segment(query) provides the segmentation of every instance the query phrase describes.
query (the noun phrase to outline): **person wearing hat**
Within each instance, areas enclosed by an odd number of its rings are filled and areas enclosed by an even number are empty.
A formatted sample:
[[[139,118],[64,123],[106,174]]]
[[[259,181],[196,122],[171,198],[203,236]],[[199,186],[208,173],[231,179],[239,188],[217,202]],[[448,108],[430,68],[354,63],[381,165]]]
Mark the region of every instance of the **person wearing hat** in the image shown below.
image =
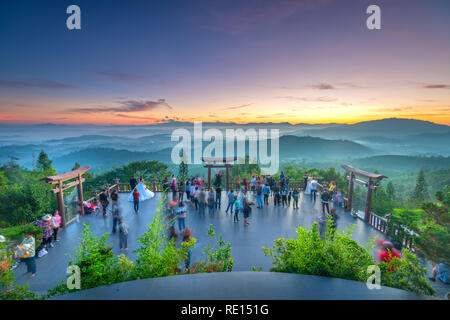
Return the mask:
[[[53,243],[52,242],[53,235],[52,228],[52,215],[48,214],[47,214],[40,220],[37,226],[43,230],[43,235],[42,242],[45,248],[48,249],[48,246],[53,247],[54,247]]]
[[[17,250],[21,252],[21,257],[20,255],[21,260],[25,262],[27,266],[27,272],[24,273],[26,274],[31,273],[30,278],[34,277],[36,273],[35,249],[35,240],[32,233],[31,229],[30,231],[28,231],[23,241],[22,241],[20,245],[16,246]]]

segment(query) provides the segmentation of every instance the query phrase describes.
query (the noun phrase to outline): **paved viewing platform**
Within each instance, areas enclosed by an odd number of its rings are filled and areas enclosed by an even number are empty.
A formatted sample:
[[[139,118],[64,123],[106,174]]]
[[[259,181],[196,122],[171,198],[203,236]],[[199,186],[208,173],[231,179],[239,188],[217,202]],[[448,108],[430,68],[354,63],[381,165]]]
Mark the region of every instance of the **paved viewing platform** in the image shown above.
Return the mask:
[[[217,236],[222,235],[224,240],[231,242],[232,253],[235,263],[232,271],[251,271],[252,267],[261,267],[263,271],[268,271],[271,267],[271,259],[263,255],[262,246],[271,247],[274,239],[281,237],[292,238],[296,236],[295,232],[298,226],[310,227],[314,223],[321,213],[320,198],[313,202],[309,196],[300,195],[299,204],[299,209],[292,209],[292,202],[290,207],[274,207],[271,197],[270,204],[261,209],[252,206],[249,226],[244,227],[242,215],[239,222],[233,223],[233,215],[225,213],[227,202],[225,192],[222,192],[222,207],[211,214],[206,208],[205,216],[200,216],[193,206],[188,202],[188,214],[186,220],[186,226],[192,228],[192,236],[198,239],[196,248],[192,250],[191,263],[202,258],[204,246],[213,244],[208,238],[207,233],[209,224],[213,224]],[[133,203],[127,201],[128,194],[122,193],[119,197],[119,203],[124,220],[129,226],[128,251],[120,251],[118,234],[112,234],[112,216],[104,217],[100,213],[96,215],[86,215],[77,222],[71,224],[59,233],[60,242],[57,242],[54,248],[50,248],[47,255],[36,259],[37,265],[37,273],[35,277],[30,279],[27,275],[22,274],[26,271],[25,263],[21,263],[15,271],[16,284],[23,285],[28,283],[32,291],[41,292],[56,286],[60,280],[65,280],[67,264],[70,260],[67,254],[73,255],[80,241],[83,223],[90,223],[94,236],[99,236],[105,233],[109,233],[107,243],[113,245],[113,251],[116,255],[123,253],[134,261],[135,255],[132,251],[138,247],[137,238],[146,231],[157,209],[159,193],[153,199],[140,203],[140,214],[134,214]],[[338,230],[351,225],[355,225],[352,237],[362,245],[366,247],[367,242],[374,237],[386,237],[382,233],[377,231],[359,219],[353,217],[342,209],[338,209]]]

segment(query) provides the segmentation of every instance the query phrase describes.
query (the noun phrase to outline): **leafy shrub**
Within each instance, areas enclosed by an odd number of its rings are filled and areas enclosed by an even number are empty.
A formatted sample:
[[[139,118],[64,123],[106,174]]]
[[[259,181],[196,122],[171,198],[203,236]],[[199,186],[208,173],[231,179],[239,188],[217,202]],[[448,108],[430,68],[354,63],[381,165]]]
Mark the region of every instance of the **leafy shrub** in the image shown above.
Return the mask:
[[[190,270],[190,273],[217,272],[223,272],[232,271],[234,261],[231,255],[231,242],[225,243],[221,235],[218,240],[215,233],[212,224],[210,224],[208,233],[208,237],[213,239],[217,239],[217,244],[219,246],[215,249],[209,246],[205,246],[203,250],[205,257],[204,261],[198,262],[194,262]]]
[[[270,249],[263,247],[264,255],[272,258],[274,266],[270,271],[296,273],[323,276],[340,278],[361,281],[365,281],[367,277],[366,274],[367,266],[375,263],[369,253],[355,241],[350,238],[351,230],[347,229],[341,233],[336,233],[333,241],[330,236],[330,230],[327,231],[327,235],[324,240],[321,240],[317,223],[314,223],[310,230],[303,227],[297,229],[297,239],[287,239],[281,238],[274,240],[274,246]]]
[[[138,278],[149,278],[173,275],[178,273],[178,265],[187,258],[187,253],[195,243],[193,239],[189,244],[186,243],[179,248],[175,248],[174,240],[168,240],[168,233],[169,223],[166,218],[164,210],[164,195],[159,201],[159,205],[155,216],[149,226],[148,230],[137,240],[141,245],[138,249],[134,250],[137,255],[133,272],[131,277]]]
[[[84,225],[81,242],[75,250],[77,255],[71,257],[70,265],[76,265],[80,268],[81,276],[81,290],[109,284],[137,279],[160,277],[174,275],[182,273],[179,265],[185,261],[190,250],[194,248],[197,240],[191,236],[190,241],[182,241],[177,248],[174,241],[168,237],[168,228],[171,221],[167,219],[167,214],[165,207],[166,196],[162,196],[159,201],[157,212],[147,230],[137,241],[142,245],[134,251],[137,259],[134,263],[123,255],[115,256],[111,250],[111,246],[106,246],[107,233],[100,237],[94,237],[88,224]],[[231,271],[234,262],[231,256],[231,244],[223,241],[221,236],[218,241],[218,248],[205,247],[204,251],[207,255],[205,261],[193,263],[190,272],[210,272]],[[74,291],[67,288],[65,281],[61,281],[59,285],[47,292],[45,298]],[[211,224],[208,234],[211,238],[217,238]]]
[[[272,258],[274,267],[270,271],[304,274],[340,278],[357,281],[366,282],[368,277],[367,267],[376,264],[369,251],[350,238],[352,229],[348,228],[339,232],[335,232],[333,239],[331,227],[327,231],[325,237],[321,239],[318,228],[317,223],[314,223],[310,230],[303,227],[297,228],[297,236],[294,240],[281,238],[274,240],[274,245],[270,248],[263,247],[264,255]],[[431,294],[435,292],[424,277],[426,270],[422,267],[418,258],[408,250],[404,250],[401,259],[393,258],[389,264],[383,262],[378,264],[381,271],[381,284],[387,286],[410,291],[421,294]]]
[[[399,244],[402,244],[403,240],[412,238],[414,237],[410,234],[410,230],[417,230],[417,227],[422,219],[424,212],[420,209],[415,210],[405,209],[394,209],[388,221],[387,228],[387,235],[394,241]]]
[[[132,262],[122,255],[116,257],[112,251],[112,246],[106,244],[108,233],[98,237],[93,236],[91,229],[89,224],[84,224],[82,235],[81,242],[75,250],[76,254],[70,258],[69,266],[74,264],[80,268],[81,290],[92,288],[99,286],[121,282],[129,279],[130,268],[132,268]],[[61,281],[56,288],[49,290],[49,296],[67,293],[78,290],[76,289],[68,289],[65,281]]]
[[[435,293],[435,291],[428,282],[425,277],[427,270],[421,266],[419,259],[409,250],[407,249],[402,251],[402,259],[395,258],[397,257],[392,258],[389,264],[382,262],[378,264],[382,274],[381,281],[381,285],[405,290],[420,294],[431,295]]]

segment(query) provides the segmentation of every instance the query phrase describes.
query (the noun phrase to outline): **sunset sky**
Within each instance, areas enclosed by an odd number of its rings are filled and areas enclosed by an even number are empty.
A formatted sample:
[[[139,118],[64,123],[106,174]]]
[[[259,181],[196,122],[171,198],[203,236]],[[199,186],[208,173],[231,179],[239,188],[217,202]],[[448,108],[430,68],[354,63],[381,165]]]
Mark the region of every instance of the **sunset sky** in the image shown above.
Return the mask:
[[[450,125],[450,0],[289,0],[267,1],[260,0],[218,1],[194,0],[173,1],[101,0],[39,1],[1,0],[0,8],[0,123],[48,123],[145,124],[169,120],[204,121],[320,123],[347,123],[391,117],[413,118]],[[67,30],[66,25],[66,7],[75,3],[81,7],[81,30]],[[367,30],[366,25],[366,7],[374,3],[381,7],[381,30]]]

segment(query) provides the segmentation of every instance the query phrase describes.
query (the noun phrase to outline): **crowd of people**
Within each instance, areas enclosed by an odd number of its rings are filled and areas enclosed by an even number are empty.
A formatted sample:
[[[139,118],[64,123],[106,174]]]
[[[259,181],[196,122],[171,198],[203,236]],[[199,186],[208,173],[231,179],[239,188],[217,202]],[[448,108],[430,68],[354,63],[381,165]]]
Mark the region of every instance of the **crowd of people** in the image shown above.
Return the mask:
[[[292,205],[295,210],[299,209],[299,200],[302,190],[311,200],[315,202],[320,189],[320,198],[322,210],[322,215],[319,219],[319,226],[322,230],[330,217],[329,225],[336,227],[338,218],[337,211],[329,206],[331,201],[335,207],[342,206],[343,196],[334,181],[320,183],[310,174],[306,173],[303,182],[303,186],[291,184],[290,177],[281,172],[278,179],[270,175],[261,175],[253,174],[250,179],[246,178],[241,179],[237,178],[234,184],[235,188],[226,191],[227,202],[225,212],[231,214],[235,223],[239,222],[243,216],[245,227],[250,224],[249,217],[254,204],[258,209],[267,206],[271,203],[275,206],[288,207]],[[221,209],[222,195],[223,190],[220,183],[214,182],[214,188],[208,188],[207,184],[201,176],[190,177],[185,181],[178,181],[174,175],[170,178],[165,178],[162,183],[163,190],[172,195],[172,210],[178,213],[179,224],[178,228],[181,233],[185,227],[185,220],[187,213],[186,204],[190,204],[195,211],[202,217],[208,209],[209,214]]]

